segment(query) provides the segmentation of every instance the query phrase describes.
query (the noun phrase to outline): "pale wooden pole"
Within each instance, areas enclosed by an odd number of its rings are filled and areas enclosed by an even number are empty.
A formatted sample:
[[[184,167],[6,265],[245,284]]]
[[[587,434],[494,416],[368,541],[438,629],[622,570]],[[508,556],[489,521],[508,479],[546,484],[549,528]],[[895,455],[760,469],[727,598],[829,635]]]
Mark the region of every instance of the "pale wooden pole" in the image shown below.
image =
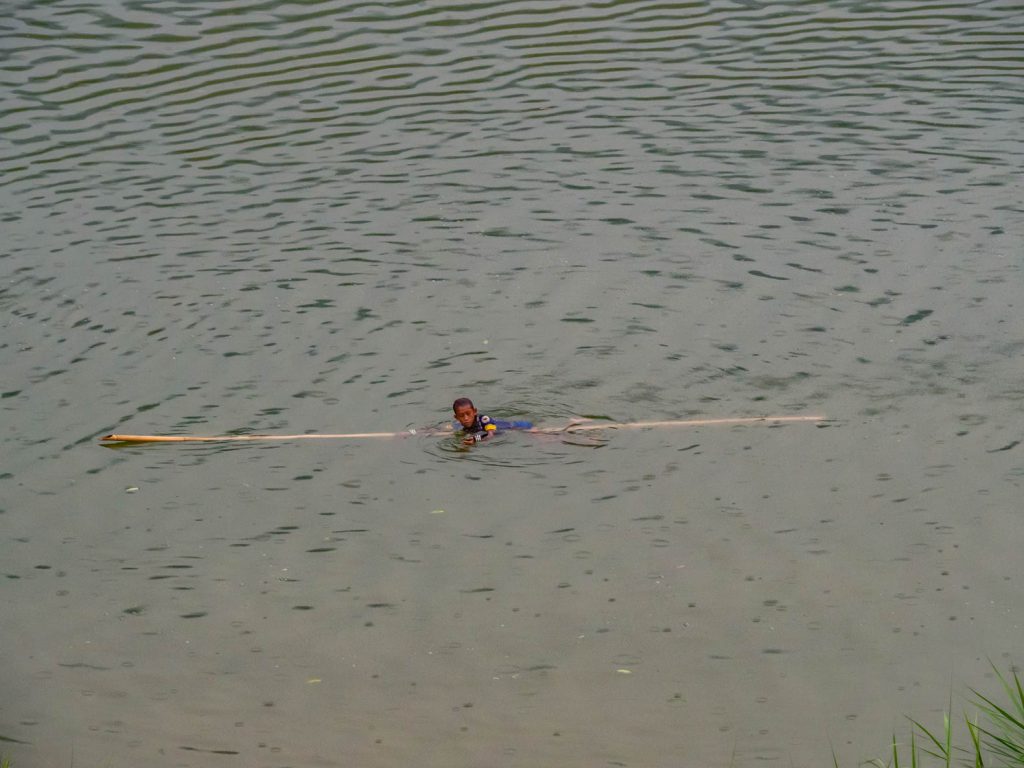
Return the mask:
[[[431,429],[419,430],[411,429],[397,432],[365,432],[361,433],[276,435],[258,434],[210,436],[109,434],[99,439],[102,444],[133,444],[156,443],[287,441],[315,439],[323,440],[409,437],[419,435],[431,436],[454,433],[451,429]],[[822,422],[826,417],[818,415],[795,415],[791,416],[770,416],[628,422],[574,421],[563,427],[538,427],[520,431],[545,434],[553,434],[612,429],[640,429],[674,427],[687,427],[789,423],[794,422]]]

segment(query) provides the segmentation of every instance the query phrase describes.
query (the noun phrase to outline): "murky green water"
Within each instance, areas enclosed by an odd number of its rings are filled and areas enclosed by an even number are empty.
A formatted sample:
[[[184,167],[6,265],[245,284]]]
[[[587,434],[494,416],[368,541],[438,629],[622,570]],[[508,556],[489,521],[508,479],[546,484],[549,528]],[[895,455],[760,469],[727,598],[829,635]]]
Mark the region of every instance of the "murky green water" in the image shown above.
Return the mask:
[[[927,721],[958,687],[983,685],[989,659],[1021,661],[1022,319],[1024,15],[1013,2],[560,3],[83,2],[13,3],[0,24],[0,161],[3,459],[0,469],[0,751],[21,766],[628,766],[823,765],[878,756],[906,713]],[[443,421],[455,396],[470,395],[489,412],[557,424],[578,413],[628,420],[822,412],[827,424],[613,432],[601,448],[519,435],[464,453],[430,436],[388,441],[97,448],[100,434],[399,430]]]

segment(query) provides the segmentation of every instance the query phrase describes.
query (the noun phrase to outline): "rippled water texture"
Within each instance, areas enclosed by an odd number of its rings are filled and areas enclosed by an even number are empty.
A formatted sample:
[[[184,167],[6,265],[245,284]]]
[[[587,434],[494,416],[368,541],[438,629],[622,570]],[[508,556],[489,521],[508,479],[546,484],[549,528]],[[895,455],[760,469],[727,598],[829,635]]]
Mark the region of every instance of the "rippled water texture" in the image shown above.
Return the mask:
[[[881,755],[906,714],[930,723],[952,688],[986,687],[987,659],[1021,662],[1022,302],[1024,18],[1019,2],[387,2],[82,2],[8,2],[0,26],[0,258],[2,458],[0,466],[0,751],[17,766],[737,766],[845,764]],[[100,434],[391,431],[445,422],[453,397],[469,394],[491,414],[557,425],[578,414],[624,420],[823,413],[827,423],[608,432],[585,441],[515,434],[465,452],[447,437],[98,448]]]

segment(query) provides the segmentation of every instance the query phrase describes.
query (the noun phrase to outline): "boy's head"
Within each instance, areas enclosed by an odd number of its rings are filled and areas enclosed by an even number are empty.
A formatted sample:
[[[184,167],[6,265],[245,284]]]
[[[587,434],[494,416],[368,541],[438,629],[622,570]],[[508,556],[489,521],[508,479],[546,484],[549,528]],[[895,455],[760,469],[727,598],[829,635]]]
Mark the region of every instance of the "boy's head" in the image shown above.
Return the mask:
[[[457,398],[453,404],[453,410],[456,420],[464,427],[468,427],[472,426],[477,415],[477,410],[470,399],[466,398]]]

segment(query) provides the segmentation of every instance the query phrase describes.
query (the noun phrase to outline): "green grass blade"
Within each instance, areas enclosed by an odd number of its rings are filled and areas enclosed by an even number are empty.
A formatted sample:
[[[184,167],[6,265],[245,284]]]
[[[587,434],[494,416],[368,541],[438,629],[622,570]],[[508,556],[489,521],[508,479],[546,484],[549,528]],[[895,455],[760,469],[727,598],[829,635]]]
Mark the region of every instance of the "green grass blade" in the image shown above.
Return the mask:
[[[1016,670],[1011,669],[1013,685],[1003,676],[993,664],[993,669],[1000,681],[1009,700],[1017,711],[1020,720],[1024,720],[1024,688],[1018,675]]]
[[[984,768],[983,754],[981,743],[981,734],[976,720],[973,722],[965,716],[965,720],[972,744],[974,759],[974,768]]]
[[[979,701],[979,707],[988,714],[993,721],[1001,725],[1005,723],[1019,729],[1024,729],[1024,719],[1019,718],[1005,708],[998,705],[989,698],[984,696],[972,689],[972,691],[977,697]]]
[[[975,724],[979,742],[982,748],[986,748],[1002,765],[1017,768],[1024,766],[1024,687],[1016,670],[1012,670],[1010,679],[1004,675],[992,664],[993,669],[1009,701],[1006,706],[998,704],[991,698],[972,688],[976,705],[987,721],[985,725]]]
[[[918,730],[929,739],[934,748],[922,748],[926,754],[944,761],[947,768],[951,765],[951,727],[949,721],[948,715],[944,715],[944,728],[945,742],[938,737],[931,731],[918,721],[909,719]]]

